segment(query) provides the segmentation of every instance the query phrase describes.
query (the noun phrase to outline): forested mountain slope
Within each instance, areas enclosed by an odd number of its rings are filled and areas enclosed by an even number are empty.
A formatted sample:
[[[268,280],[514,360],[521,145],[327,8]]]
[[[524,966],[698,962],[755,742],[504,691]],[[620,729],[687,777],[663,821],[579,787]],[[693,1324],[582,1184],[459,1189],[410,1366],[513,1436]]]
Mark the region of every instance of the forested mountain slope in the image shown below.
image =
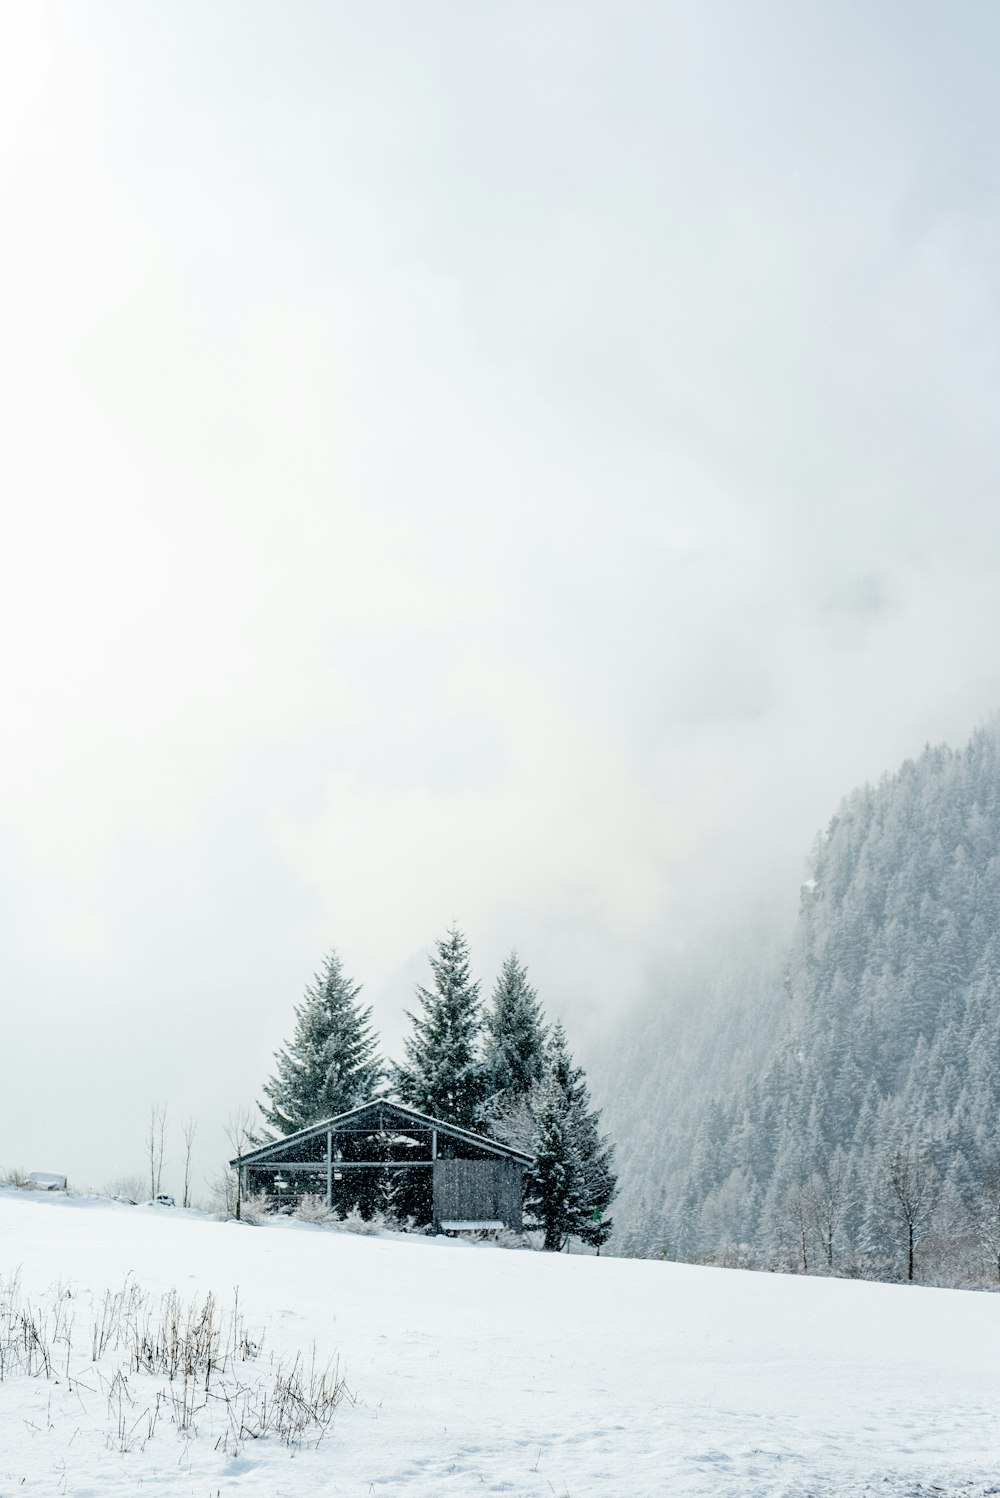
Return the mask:
[[[964,751],[930,748],[882,782],[849,795],[816,845],[777,1006],[765,965],[747,976],[731,1034],[719,1026],[714,1057],[703,1023],[683,1067],[708,1064],[713,1084],[707,1089],[689,1072],[692,1107],[675,1106],[685,1075],[661,1066],[663,1108],[649,1118],[665,1136],[658,1158],[635,1118],[607,1118],[619,1128],[620,1159],[630,1161],[619,1249],[685,1258],[716,1254],[746,1243],[755,1255],[822,1253],[841,1262],[897,1257],[907,1210],[927,1253],[944,1243],[951,1258],[989,1240],[991,1211],[996,1216],[1000,1063],[1000,745],[995,727],[978,732]],[[892,1184],[892,1163],[909,1170],[909,1209]],[[655,1098],[657,1081],[651,1069],[632,1094]],[[753,1052],[762,1042],[771,1045],[766,1060]],[[714,1012],[733,1012],[716,999]]]
[[[611,1212],[616,1226],[610,1250],[631,1255],[675,1254],[667,1238],[671,1205],[684,1189],[692,1148],[702,1122],[718,1097],[727,1095],[768,1065],[785,1027],[787,1004],[782,979],[787,960],[790,922],[728,932],[726,938],[666,961],[658,972],[654,994],[588,1062],[604,1126],[615,1143],[620,1192]]]

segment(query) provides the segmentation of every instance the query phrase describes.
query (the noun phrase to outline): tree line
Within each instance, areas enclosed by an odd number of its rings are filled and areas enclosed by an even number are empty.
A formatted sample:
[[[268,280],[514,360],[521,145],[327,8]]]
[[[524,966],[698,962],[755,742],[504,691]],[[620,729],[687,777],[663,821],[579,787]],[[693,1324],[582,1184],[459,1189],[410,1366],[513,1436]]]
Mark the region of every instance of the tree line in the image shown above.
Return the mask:
[[[431,1116],[492,1137],[528,1152],[534,1162],[526,1174],[524,1207],[527,1225],[541,1232],[545,1249],[559,1252],[572,1237],[600,1249],[614,1226],[608,1212],[616,1190],[612,1145],[601,1130],[599,1111],[594,1109],[583,1069],[574,1063],[562,1025],[548,1023],[526,968],[514,951],[504,961],[487,1003],[482,1002],[464,934],[454,925],[434,946],[430,985],[418,987],[400,1063],[382,1060],[370,1008],[361,1002],[361,986],[346,973],[338,953],[332,950],[294,1011],[294,1035],[275,1055],[275,1072],[264,1084],[259,1105],[267,1140],[287,1136],[379,1096],[389,1095]]]

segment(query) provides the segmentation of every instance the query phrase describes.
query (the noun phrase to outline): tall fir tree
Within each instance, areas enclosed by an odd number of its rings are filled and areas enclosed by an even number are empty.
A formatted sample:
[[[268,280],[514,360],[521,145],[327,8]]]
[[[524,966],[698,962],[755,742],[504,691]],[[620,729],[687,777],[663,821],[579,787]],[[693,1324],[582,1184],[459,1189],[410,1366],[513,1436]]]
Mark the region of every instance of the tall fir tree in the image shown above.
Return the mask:
[[[372,1010],[358,1005],[360,986],[347,978],[336,950],[330,952],[320,973],[306,989],[303,1003],[295,1007],[295,1034],[287,1046],[275,1054],[276,1074],[263,1085],[264,1100],[258,1104],[268,1129],[276,1136],[291,1134],[318,1121],[344,1112],[370,1097],[379,1087],[383,1072],[371,1023]]]
[[[574,1141],[571,1115],[563,1091],[551,1072],[537,1089],[535,1129],[533,1141],[534,1163],[526,1181],[525,1204],[528,1219],[544,1232],[544,1250],[559,1252],[585,1216],[583,1172]]]
[[[572,1236],[599,1248],[611,1234],[613,1224],[606,1214],[616,1192],[617,1179],[613,1169],[613,1147],[600,1130],[600,1113],[593,1109],[583,1069],[573,1064],[562,1025],[555,1025],[549,1042],[545,1077],[532,1093],[535,1128],[532,1150],[536,1161],[526,1181],[525,1205],[529,1216],[545,1233],[545,1249],[559,1251]]]
[[[505,961],[498,976],[484,1020],[485,1109],[488,1116],[499,1117],[525,1096],[541,1081],[545,1068],[547,1031],[536,992],[528,980],[527,970],[513,950]]]
[[[454,926],[437,944],[437,956],[430,959],[434,980],[433,991],[419,986],[417,993],[421,1013],[409,1015],[414,1031],[404,1042],[405,1062],[396,1068],[395,1087],[401,1100],[425,1113],[470,1129],[478,1125],[484,1090],[484,1074],[479,1049],[482,1022],[478,982],[472,981],[467,943],[462,933]]]

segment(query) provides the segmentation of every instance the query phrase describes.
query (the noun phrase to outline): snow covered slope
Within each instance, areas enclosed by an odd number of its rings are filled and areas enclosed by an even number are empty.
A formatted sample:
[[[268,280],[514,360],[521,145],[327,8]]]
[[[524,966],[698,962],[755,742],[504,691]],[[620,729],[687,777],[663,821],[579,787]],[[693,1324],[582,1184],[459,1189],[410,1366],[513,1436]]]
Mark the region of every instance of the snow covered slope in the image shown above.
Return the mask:
[[[543,1255],[422,1238],[365,1238],[294,1224],[249,1229],[185,1213],[0,1191],[0,1280],[20,1266],[23,1290],[36,1300],[56,1285],[78,1321],[71,1360],[83,1386],[18,1376],[0,1381],[0,1496],[130,1494],[312,1498],[316,1495],[423,1498],[504,1493],[516,1498],[640,1498],[644,1495],[824,1495],[1000,1492],[1000,1296],[774,1276],[648,1262]],[[118,1287],[130,1273],[157,1296],[175,1287],[184,1297],[213,1290],[226,1302],[237,1284],[247,1316],[276,1356],[300,1350],[338,1355],[355,1400],[341,1404],[332,1430],[316,1449],[292,1451],[273,1441],[250,1442],[236,1460],[217,1451],[210,1434],[185,1440],[163,1419],[153,1437],[123,1455],[109,1421],[107,1389],[88,1370],[92,1293]]]

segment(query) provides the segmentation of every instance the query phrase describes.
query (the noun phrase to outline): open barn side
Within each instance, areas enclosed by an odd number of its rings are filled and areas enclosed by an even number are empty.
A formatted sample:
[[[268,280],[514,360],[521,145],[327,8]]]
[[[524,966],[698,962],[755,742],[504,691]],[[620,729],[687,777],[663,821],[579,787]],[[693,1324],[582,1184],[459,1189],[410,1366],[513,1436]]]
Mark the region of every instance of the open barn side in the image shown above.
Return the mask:
[[[260,1147],[230,1163],[241,1171],[244,1192],[267,1197],[274,1209],[291,1211],[306,1194],[322,1197],[329,1209],[343,1216],[355,1209],[368,1218],[380,1210],[422,1225],[459,1229],[504,1227],[519,1231],[522,1226],[523,1177],[532,1157],[497,1141],[430,1116],[391,1100],[376,1100]]]

